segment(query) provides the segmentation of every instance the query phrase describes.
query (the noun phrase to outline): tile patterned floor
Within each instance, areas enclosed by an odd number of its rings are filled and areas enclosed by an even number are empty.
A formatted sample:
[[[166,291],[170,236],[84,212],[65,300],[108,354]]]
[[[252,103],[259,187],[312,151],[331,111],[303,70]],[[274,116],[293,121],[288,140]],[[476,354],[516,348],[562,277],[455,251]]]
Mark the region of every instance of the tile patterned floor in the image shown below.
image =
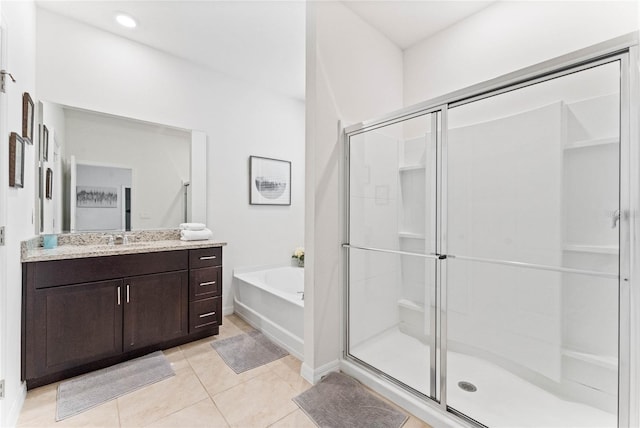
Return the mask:
[[[78,415],[55,423],[56,397],[58,382],[29,391],[18,422],[18,427],[187,427],[314,428],[314,424],[295,404],[291,399],[311,386],[299,375],[301,363],[291,355],[238,375],[229,368],[210,345],[212,341],[240,334],[252,328],[237,316],[231,315],[226,318],[218,336],[208,338],[164,351],[173,366],[176,376],[146,387]],[[412,415],[403,428],[429,428]]]

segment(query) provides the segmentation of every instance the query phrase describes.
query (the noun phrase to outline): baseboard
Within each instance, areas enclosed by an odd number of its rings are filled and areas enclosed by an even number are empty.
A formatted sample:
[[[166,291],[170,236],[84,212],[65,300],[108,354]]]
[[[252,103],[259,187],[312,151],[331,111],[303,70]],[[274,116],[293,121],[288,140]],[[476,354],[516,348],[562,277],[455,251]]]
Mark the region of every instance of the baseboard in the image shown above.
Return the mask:
[[[332,372],[339,371],[340,367],[340,362],[336,359],[315,369],[311,368],[306,362],[303,362],[301,369],[301,376],[311,384],[315,384],[323,378],[326,375]]]
[[[234,306],[232,305],[230,306],[224,306],[223,309],[223,316],[225,316],[232,315],[234,312]]]
[[[7,427],[13,427],[17,426],[18,419],[26,398],[27,391],[25,382],[21,382],[16,399],[13,403],[6,416]]]

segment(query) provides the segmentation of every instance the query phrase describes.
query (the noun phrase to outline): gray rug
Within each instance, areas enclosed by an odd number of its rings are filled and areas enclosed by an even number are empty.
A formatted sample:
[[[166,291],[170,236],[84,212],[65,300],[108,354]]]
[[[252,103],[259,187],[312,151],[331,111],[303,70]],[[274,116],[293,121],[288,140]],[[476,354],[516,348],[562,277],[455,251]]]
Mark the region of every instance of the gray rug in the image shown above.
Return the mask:
[[[294,402],[314,421],[316,425],[322,428],[397,428],[404,424],[408,416],[402,413],[365,390],[363,386],[354,379],[343,374],[334,372],[326,376],[317,384],[308,390],[293,398]]]
[[[234,372],[238,374],[271,362],[288,355],[288,352],[272,342],[259,331],[251,331],[251,332],[234,336],[218,341],[212,342],[211,345],[225,362]]]
[[[175,374],[169,362],[162,352],[158,351],[148,355],[103,369],[63,382],[58,386],[57,395],[57,405],[56,420],[59,421],[80,413],[128,393],[170,377]]]

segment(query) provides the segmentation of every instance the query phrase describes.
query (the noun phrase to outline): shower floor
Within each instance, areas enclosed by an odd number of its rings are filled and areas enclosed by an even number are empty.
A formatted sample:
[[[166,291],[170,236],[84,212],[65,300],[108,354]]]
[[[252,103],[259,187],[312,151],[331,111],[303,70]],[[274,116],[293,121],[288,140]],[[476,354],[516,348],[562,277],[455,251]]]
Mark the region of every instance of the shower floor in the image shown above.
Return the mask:
[[[449,351],[447,355],[449,368],[447,393],[448,397],[448,405],[488,426],[509,428],[518,427],[617,427],[617,419],[615,415],[587,405],[565,400],[489,362],[467,355]],[[390,329],[379,336],[369,340],[351,350],[351,354],[419,391],[429,395],[429,383],[430,355],[429,346],[412,337],[402,333],[397,329]],[[477,392],[466,392],[457,386],[460,381],[470,382],[477,387]]]

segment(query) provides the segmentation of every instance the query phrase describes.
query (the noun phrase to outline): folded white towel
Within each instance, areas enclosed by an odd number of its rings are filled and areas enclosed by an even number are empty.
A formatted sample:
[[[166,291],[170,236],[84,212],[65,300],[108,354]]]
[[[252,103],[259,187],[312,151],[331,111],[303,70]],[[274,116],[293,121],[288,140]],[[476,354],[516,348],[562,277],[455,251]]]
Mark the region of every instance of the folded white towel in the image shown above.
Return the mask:
[[[212,231],[206,228],[202,230],[181,230],[181,241],[188,241],[205,240],[212,239],[213,237]]]
[[[203,223],[182,223],[179,225],[179,229],[184,230],[198,231],[205,230],[207,226]]]

